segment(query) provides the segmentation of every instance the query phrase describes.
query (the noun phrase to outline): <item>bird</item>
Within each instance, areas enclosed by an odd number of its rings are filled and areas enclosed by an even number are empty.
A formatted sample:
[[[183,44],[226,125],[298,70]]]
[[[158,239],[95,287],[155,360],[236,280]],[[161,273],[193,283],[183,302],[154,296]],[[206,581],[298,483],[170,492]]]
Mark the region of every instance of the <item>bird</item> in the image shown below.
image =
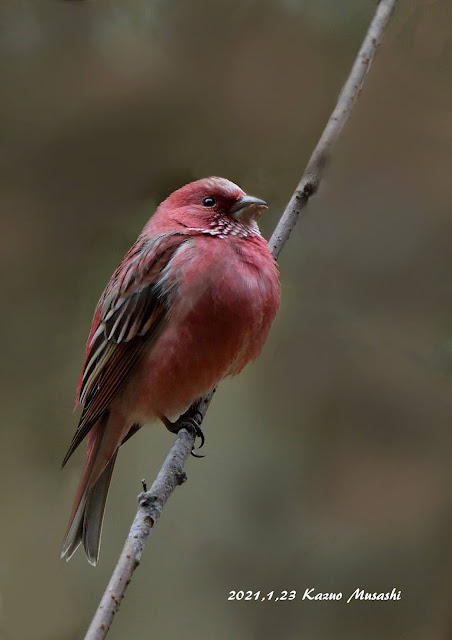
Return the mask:
[[[268,206],[265,201],[247,194],[231,180],[218,177],[209,177],[192,182],[176,190],[160,204],[114,272],[97,305],[87,341],[84,362],[77,390],[75,408],[82,407],[79,423],[62,466],[86,437],[87,445],[86,461],[61,551],[61,557],[69,560],[82,543],[89,563],[97,565],[104,512],[115,460],[121,445],[143,425],[161,421],[171,431],[172,422],[196,400],[213,390],[223,378],[237,374],[260,354],[279,306],[280,290],[278,267],[256,222]]]

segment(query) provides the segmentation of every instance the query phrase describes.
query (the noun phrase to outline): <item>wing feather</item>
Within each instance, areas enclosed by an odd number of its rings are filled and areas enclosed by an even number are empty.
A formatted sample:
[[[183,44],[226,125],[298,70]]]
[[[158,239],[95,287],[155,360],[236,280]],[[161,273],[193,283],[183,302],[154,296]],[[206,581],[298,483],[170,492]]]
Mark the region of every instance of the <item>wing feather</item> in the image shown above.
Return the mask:
[[[127,254],[115,272],[99,302],[88,339],[84,365],[79,384],[77,399],[82,405],[82,413],[79,424],[63,462],[63,466],[99,418],[108,408],[115,397],[124,386],[143,353],[156,337],[167,313],[168,302],[166,292],[161,285],[162,279],[169,268],[172,258],[190,236],[177,232],[162,235],[152,241],[141,236]]]

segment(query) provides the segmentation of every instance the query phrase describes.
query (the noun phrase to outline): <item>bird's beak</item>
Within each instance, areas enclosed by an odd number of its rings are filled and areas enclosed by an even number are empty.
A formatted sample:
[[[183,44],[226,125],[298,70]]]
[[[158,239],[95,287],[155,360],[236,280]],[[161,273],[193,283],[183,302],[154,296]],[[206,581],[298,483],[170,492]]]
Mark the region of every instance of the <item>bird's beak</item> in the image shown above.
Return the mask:
[[[246,195],[245,195],[231,207],[230,212],[236,219],[246,222],[248,222],[253,219],[259,218],[264,210],[268,209],[268,206],[266,202],[258,198]]]

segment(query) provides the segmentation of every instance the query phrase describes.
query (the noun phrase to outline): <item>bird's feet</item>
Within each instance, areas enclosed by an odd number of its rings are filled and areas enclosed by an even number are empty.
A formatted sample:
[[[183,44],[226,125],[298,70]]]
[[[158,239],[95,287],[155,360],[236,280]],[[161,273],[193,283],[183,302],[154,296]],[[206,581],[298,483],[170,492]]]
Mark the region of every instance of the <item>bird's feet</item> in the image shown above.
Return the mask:
[[[163,423],[170,432],[176,434],[183,428],[192,431],[195,438],[200,438],[201,442],[198,448],[199,449],[203,447],[205,442],[205,437],[199,423],[202,422],[203,416],[199,410],[195,410],[193,415],[188,416],[184,415],[179,418],[178,420],[173,423],[165,416],[160,416]],[[195,447],[193,447],[191,454],[193,457],[202,458],[206,456],[194,453]]]

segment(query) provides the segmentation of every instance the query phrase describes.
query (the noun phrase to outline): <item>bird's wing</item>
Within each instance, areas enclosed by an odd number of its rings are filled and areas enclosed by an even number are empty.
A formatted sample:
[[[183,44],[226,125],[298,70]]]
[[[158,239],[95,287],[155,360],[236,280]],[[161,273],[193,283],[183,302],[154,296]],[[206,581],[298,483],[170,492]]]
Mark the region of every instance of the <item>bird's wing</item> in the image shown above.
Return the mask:
[[[140,237],[126,255],[114,273],[97,307],[86,347],[85,360],[78,387],[76,405],[80,403],[83,407],[79,424],[63,462],[63,466],[102,414],[107,410],[113,399],[123,387],[144,350],[156,336],[167,313],[167,293],[162,286],[162,281],[176,252],[189,237],[182,233],[168,233],[151,240]]]

